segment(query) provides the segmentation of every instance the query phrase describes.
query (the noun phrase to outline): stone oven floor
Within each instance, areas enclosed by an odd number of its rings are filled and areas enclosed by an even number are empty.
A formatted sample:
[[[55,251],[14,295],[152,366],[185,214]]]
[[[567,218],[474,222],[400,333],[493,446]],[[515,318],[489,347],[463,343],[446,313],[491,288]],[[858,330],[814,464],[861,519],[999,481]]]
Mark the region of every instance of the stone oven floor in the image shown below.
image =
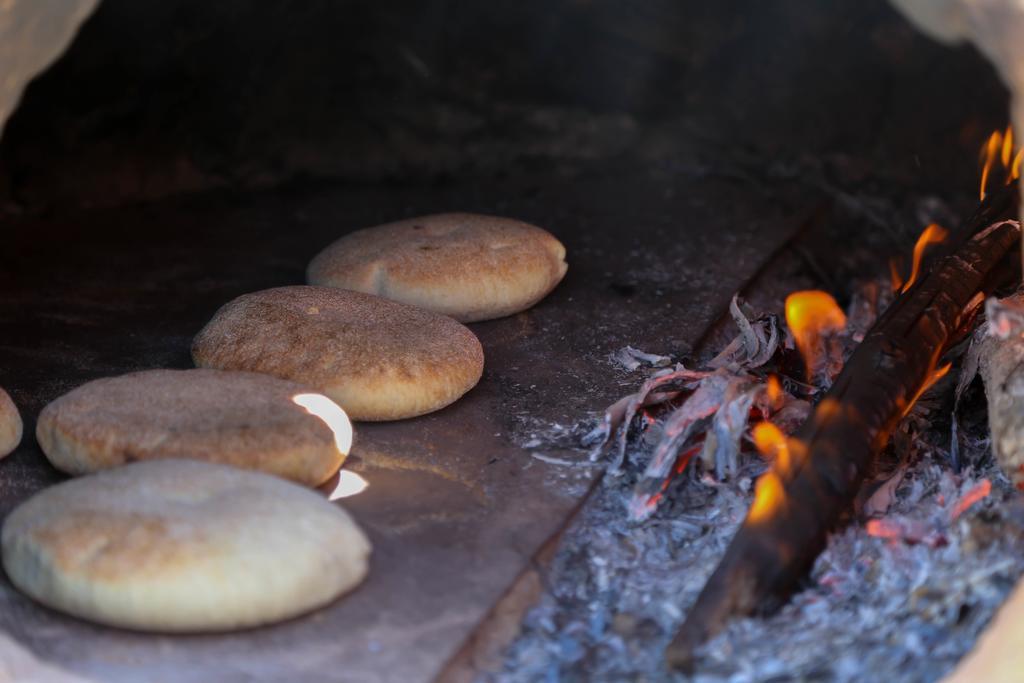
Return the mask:
[[[475,185],[318,186],[243,195],[220,193],[81,214],[4,218],[5,248],[0,256],[0,384],[9,390],[25,417],[27,435],[19,449],[0,464],[0,511],[4,514],[29,496],[63,478],[47,464],[32,436],[36,414],[49,400],[90,379],[147,368],[190,366],[189,340],[221,304],[246,291],[302,282],[305,264],[320,248],[347,231],[398,218],[446,210],[476,211],[512,216],[543,225],[568,245],[569,273],[561,286],[535,309],[506,319],[471,325],[484,345],[487,363],[483,380],[466,398],[438,413],[402,422],[359,425],[349,466],[368,480],[368,490],[343,502],[371,537],[375,549],[369,579],[358,590],[323,610],[282,624],[225,635],[172,636],[132,633],[82,622],[40,607],[0,580],[0,630],[45,661],[93,681],[239,682],[296,680],[363,683],[431,680],[541,547],[564,523],[600,471],[596,467],[559,465],[558,460],[584,461],[570,432],[582,417],[594,414],[633,383],[607,356],[628,343],[650,352],[686,354],[726,308],[729,299],[807,219],[807,206],[739,175],[667,167],[534,177]]]

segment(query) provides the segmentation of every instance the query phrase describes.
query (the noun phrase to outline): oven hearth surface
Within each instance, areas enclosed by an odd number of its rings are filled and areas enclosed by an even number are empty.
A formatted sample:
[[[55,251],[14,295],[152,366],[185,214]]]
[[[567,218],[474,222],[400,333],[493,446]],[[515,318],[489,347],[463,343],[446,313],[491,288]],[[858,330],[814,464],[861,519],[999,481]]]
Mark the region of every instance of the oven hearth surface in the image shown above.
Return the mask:
[[[369,578],[356,592],[315,613],[283,624],[223,635],[171,636],[133,633],[89,624],[39,607],[2,581],[0,628],[45,661],[98,681],[264,681],[430,681],[549,537],[557,532],[601,470],[588,464],[572,430],[628,387],[632,379],[608,358],[626,344],[661,353],[686,354],[724,311],[729,299],[806,219],[807,208],[793,199],[793,183],[779,181],[772,193],[732,174],[665,168],[625,172],[604,171],[475,185],[323,187],[253,194],[210,194],[131,207],[8,221],[9,248],[0,257],[0,336],[5,362],[0,378],[26,418],[26,436],[19,449],[0,464],[0,508],[2,512],[63,477],[49,466],[32,437],[36,415],[47,402],[87,380],[146,368],[190,366],[190,339],[221,304],[246,291],[301,282],[309,257],[344,232],[398,218],[448,210],[465,210],[513,216],[547,227],[568,246],[569,275],[553,294],[525,314],[470,326],[484,345],[487,366],[480,385],[452,407],[411,421],[356,425],[356,443],[347,466],[370,482],[366,491],[343,501],[370,536],[374,550]]]
[[[302,282],[309,258],[347,231],[431,212],[475,211],[525,220],[550,230],[568,247],[568,276],[550,296],[522,315],[471,325],[486,351],[485,377],[465,398],[437,413],[401,422],[358,425],[349,468],[369,481],[369,489],[341,501],[367,532],[375,548],[368,579],[354,593],[313,614],[274,626],[221,635],[142,634],[95,626],[40,607],[16,592],[0,571],[0,664],[8,636],[38,657],[90,681],[468,682],[677,680],[660,665],[661,653],[749,502],[741,481],[677,480],[667,506],[642,525],[628,525],[622,503],[637,463],[619,480],[596,485],[608,461],[591,462],[579,441],[611,402],[635,390],[651,368],[623,369],[625,346],[693,364],[734,337],[726,306],[737,291],[759,311],[777,310],[786,293],[808,287],[832,292],[842,304],[859,282],[886,274],[890,256],[907,260],[916,237],[930,221],[951,227],[977,207],[977,147],[1008,122],[1008,94],[986,58],[971,48],[939,45],[918,32],[885,0],[821,3],[571,0],[285,3],[103,0],[62,57],[29,84],[0,141],[0,378],[27,420],[22,447],[0,463],[0,518],[28,496],[64,478],[47,464],[31,434],[46,402],[93,378],[156,367],[190,368],[189,342],[220,306],[244,292]],[[989,466],[960,475],[922,456],[913,460],[890,514],[916,531],[938,527],[947,546],[902,545],[867,536],[856,520],[833,541],[802,596],[772,618],[738,621],[700,653],[699,673],[709,679],[755,680],[792,670],[812,680],[842,679],[844,661],[911,679],[946,671],[1009,588],[1016,571],[999,563],[1020,553],[1020,507]],[[992,494],[953,523],[946,510],[986,477]],[[823,661],[818,646],[826,642],[843,655]]]

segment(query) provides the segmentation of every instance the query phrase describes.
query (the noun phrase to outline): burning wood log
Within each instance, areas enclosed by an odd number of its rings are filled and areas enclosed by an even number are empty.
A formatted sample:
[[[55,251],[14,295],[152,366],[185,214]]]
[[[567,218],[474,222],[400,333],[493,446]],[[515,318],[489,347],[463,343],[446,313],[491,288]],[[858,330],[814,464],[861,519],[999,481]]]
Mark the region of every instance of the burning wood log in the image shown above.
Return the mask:
[[[939,260],[929,273],[902,292],[866,335],[808,421],[786,444],[787,455],[758,481],[757,494],[746,519],[667,650],[666,659],[673,668],[689,669],[696,647],[723,628],[729,617],[749,614],[790,593],[825,545],[827,533],[834,528],[857,494],[863,480],[894,427],[944,369],[937,368],[943,354],[971,322],[980,305],[980,296],[1007,282],[1006,256],[1020,237],[1020,225],[1014,221],[994,222],[1016,213],[1016,187],[992,193],[950,246],[955,250]]]

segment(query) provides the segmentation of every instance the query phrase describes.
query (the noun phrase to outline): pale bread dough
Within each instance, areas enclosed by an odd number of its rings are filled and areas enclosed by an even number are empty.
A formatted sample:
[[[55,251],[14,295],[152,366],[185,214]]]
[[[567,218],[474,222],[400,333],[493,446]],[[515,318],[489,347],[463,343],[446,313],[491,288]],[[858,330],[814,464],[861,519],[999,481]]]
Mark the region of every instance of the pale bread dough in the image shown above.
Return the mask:
[[[450,213],[405,220],[357,231],[341,238],[319,253],[308,266],[307,279],[310,284],[338,287],[373,294],[430,310],[467,322],[498,318],[522,311],[534,305],[554,288],[566,274],[565,248],[556,238],[543,229],[512,219],[465,213]]]
[[[39,493],[15,509],[5,521],[0,538],[4,568],[16,588],[49,607],[95,622],[132,629],[171,632],[225,631],[283,620],[325,605],[358,584],[366,574],[370,544],[347,513],[314,492],[274,476],[193,460],[160,460],[132,464],[64,482]]]

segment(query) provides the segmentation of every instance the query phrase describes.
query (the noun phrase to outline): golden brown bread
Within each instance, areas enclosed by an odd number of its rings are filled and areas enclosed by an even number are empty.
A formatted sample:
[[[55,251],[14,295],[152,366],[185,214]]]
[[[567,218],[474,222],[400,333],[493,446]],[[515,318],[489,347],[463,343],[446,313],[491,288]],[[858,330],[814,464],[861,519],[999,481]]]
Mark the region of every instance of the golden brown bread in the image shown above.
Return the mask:
[[[14,510],[6,519],[0,537],[4,567],[15,587],[50,607],[96,622],[127,628],[173,632],[216,631],[247,627],[289,618],[328,603],[360,582],[366,573],[370,543],[346,513],[316,493],[276,477],[193,460],[161,460],[133,464],[74,479],[42,491]]]
[[[564,246],[551,234],[537,227],[511,219],[464,213],[448,213],[406,220],[357,231],[341,238],[320,252],[307,267],[307,279],[310,284],[336,287],[373,294],[430,310],[467,322],[503,317],[529,308],[549,293],[561,280],[567,269]]]
[[[17,408],[8,394],[0,387],[0,457],[4,457],[12,452],[19,444],[22,438],[23,424]]]
[[[424,414],[448,405],[476,385],[483,371],[483,351],[472,331],[450,318],[367,294],[326,287],[296,286],[266,290],[244,295],[223,306],[193,340],[192,354],[197,366],[260,372],[304,383],[334,399],[353,420],[392,420]]]
[[[310,486],[319,486],[340,468],[348,452],[341,452],[328,425],[292,400],[311,391],[303,385],[262,374],[201,369],[184,370],[151,370],[92,381],[54,400],[41,411],[35,430],[40,447],[54,466],[75,476],[139,460],[174,458],[198,459],[266,472]]]

